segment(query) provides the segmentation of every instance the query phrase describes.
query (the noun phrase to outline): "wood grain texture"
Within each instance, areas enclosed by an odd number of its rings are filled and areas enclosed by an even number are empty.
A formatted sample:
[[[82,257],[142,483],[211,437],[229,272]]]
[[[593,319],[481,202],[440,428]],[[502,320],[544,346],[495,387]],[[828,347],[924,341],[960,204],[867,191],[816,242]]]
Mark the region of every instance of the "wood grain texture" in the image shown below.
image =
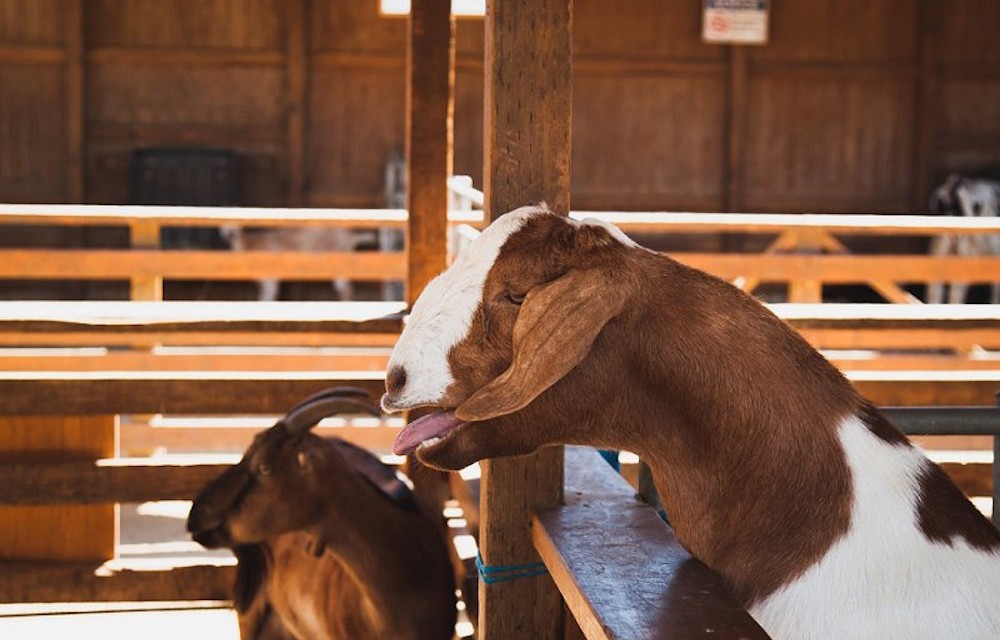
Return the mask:
[[[572,0],[491,0],[487,2],[485,32],[484,166],[485,208],[491,220],[519,206],[545,200],[555,212],[567,215],[570,207],[570,168],[572,117]],[[554,447],[523,458],[488,460],[482,463],[479,552],[489,565],[511,565],[537,561],[530,539],[529,509],[560,504],[562,496],[562,447]],[[488,585],[480,581],[478,635],[484,640],[529,637],[539,640],[556,640],[563,637],[561,597],[549,578],[545,575]]]
[[[88,374],[23,373],[0,376],[0,415],[50,415],[55,411],[71,415],[140,414],[262,414],[281,415],[302,399],[331,386],[349,385],[365,389],[377,398],[384,390],[382,372],[329,373],[277,372],[272,373],[250,372],[108,372]],[[58,406],[52,406],[53,398],[58,398]]]
[[[41,460],[32,462],[18,461],[0,461],[0,505],[107,504],[117,502],[131,503],[161,500],[192,500],[205,485],[223,473],[230,465],[217,463],[166,464],[119,464],[99,465],[94,462],[80,461],[55,462]]]
[[[634,489],[593,450],[570,446],[566,451],[566,506],[537,512],[532,523],[532,538],[575,618],[588,640],[650,640],[657,639],[686,640],[698,638],[763,639],[768,637],[726,591],[720,578],[682,549],[669,528],[649,506],[636,500]]]
[[[230,598],[235,574],[235,565],[199,564],[169,568],[153,569],[119,563],[104,565],[97,563],[48,562],[42,563],[17,562],[0,562],[0,573],[5,577],[0,582],[0,603],[54,602],[172,601],[185,600],[226,600]]]
[[[103,561],[114,557],[117,538],[117,510],[113,504],[98,505],[22,506],[0,506],[0,557],[8,559],[31,559]],[[52,418],[14,417],[7,412],[0,419],[0,455],[21,460],[93,460],[117,455],[117,419],[107,410],[93,412],[90,416]],[[44,397],[35,401],[51,410],[53,397]],[[28,473],[20,482],[30,482],[32,476]]]
[[[406,300],[412,306],[427,283],[447,266],[448,215],[448,197],[447,180],[453,170],[453,147],[455,24],[451,14],[451,3],[447,0],[413,0],[409,17],[406,98],[406,123],[407,208],[408,212]]]

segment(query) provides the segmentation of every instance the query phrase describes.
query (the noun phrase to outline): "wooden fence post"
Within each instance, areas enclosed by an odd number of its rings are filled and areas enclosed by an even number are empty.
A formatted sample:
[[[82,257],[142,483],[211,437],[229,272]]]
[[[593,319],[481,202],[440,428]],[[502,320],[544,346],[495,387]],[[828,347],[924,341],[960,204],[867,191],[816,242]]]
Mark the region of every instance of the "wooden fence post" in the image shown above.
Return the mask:
[[[519,206],[545,200],[556,213],[569,213],[571,130],[571,34],[572,0],[487,0],[486,19],[484,146],[485,207],[490,220]],[[562,501],[563,447],[552,447],[525,458],[488,460],[482,463],[480,551],[486,565],[514,565],[540,561],[530,541],[530,512],[533,507],[556,506]],[[563,637],[563,608],[560,594],[548,576],[543,575],[480,586],[479,637],[485,640],[520,638],[551,640]]]
[[[408,228],[407,241],[408,269],[406,300],[411,306],[426,284],[447,265],[447,220],[448,198],[447,180],[453,169],[453,99],[455,46],[454,41],[454,25],[450,9],[450,0],[413,0],[411,8],[408,30],[406,152]]]

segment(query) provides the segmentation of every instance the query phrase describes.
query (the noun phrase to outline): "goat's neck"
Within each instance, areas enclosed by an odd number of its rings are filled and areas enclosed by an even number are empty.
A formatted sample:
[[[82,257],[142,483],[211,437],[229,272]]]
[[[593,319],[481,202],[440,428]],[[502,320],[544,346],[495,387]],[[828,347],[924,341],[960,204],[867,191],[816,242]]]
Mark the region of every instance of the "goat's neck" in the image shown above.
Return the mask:
[[[766,595],[814,562],[848,526],[850,478],[836,432],[842,420],[857,410],[860,401],[847,380],[788,327],[748,297],[723,283],[682,270],[684,287],[662,285],[667,295],[651,303],[634,318],[644,328],[637,348],[629,354],[633,395],[619,411],[633,411],[638,432],[630,443],[650,465],[668,516],[681,542],[726,579],[738,597],[748,604]]]
[[[405,509],[391,503],[363,481],[359,480],[352,486],[344,487],[328,504],[324,519],[316,526],[314,534],[348,569],[382,617],[386,637],[406,639],[438,636],[428,632],[428,628],[441,621],[442,611],[454,606],[453,591],[441,584],[452,580],[447,549],[438,536],[432,535],[434,523],[420,521],[420,526],[415,526],[415,522],[428,516],[417,509]],[[447,603],[432,601],[440,594],[448,599]]]

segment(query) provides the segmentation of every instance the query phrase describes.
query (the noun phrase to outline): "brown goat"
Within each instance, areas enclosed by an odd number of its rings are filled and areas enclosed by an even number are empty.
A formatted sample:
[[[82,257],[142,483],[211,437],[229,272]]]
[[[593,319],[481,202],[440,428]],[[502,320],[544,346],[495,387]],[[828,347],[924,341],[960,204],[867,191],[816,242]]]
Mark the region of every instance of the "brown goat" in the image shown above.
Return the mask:
[[[363,391],[337,387],[304,400],[271,428],[258,434],[239,462],[209,484],[194,501],[187,526],[194,539],[208,548],[232,548],[238,560],[234,597],[242,639],[355,640],[376,639],[443,640],[453,638],[456,613],[454,574],[440,517],[422,505],[394,471],[365,450],[337,438],[324,439],[308,431],[324,417],[341,412],[378,412]]]
[[[1000,638],[1000,532],[967,500],[958,488],[851,386],[850,382],[793,330],[747,294],[725,282],[637,245],[617,228],[597,220],[577,221],[552,214],[542,207],[525,207],[495,220],[420,296],[390,359],[383,409],[393,411],[433,405],[444,409],[410,424],[396,439],[396,453],[416,451],[421,460],[443,469],[458,469],[483,458],[527,454],[546,444],[567,443],[632,450],[648,462],[677,537],[694,555],[717,572],[766,631],[776,640]]]

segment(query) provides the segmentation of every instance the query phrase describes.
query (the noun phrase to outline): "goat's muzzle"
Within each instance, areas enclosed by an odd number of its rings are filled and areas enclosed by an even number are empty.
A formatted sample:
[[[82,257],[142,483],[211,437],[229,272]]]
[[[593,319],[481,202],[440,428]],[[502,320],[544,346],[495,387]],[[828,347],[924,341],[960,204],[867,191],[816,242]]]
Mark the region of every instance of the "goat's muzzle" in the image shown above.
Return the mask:
[[[196,502],[190,511],[187,522],[187,530],[194,541],[207,548],[212,549],[230,546],[230,541],[223,518],[219,514],[215,513]]]

